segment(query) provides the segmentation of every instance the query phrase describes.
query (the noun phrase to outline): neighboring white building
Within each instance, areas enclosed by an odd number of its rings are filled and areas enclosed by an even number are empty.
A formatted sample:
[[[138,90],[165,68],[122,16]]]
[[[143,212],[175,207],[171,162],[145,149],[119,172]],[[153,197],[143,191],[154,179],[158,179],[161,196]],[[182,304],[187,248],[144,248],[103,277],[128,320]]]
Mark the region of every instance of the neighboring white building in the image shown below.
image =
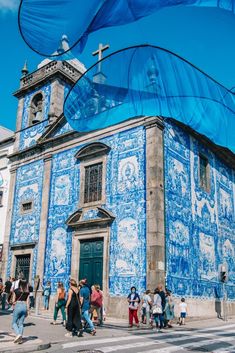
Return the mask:
[[[14,132],[4,127],[0,126],[0,221],[0,269],[1,267],[1,260],[2,248],[4,240],[5,222],[6,224],[7,211],[8,197],[10,181],[10,163],[8,157],[8,155],[12,153],[13,149],[14,139]]]

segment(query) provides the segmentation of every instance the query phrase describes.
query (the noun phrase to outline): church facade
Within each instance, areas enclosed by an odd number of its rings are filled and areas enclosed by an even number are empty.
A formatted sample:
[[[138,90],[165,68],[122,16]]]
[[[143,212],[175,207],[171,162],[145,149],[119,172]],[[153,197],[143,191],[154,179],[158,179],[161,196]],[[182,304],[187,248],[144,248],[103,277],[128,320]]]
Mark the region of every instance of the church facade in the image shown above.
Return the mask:
[[[37,275],[44,282],[50,279],[54,293],[59,280],[67,286],[70,277],[77,279],[86,278],[90,284],[100,284],[104,292],[106,310],[109,315],[126,316],[126,297],[131,286],[135,285],[142,294],[147,288],[153,290],[160,281],[171,289],[176,298],[187,297],[191,315],[214,315],[214,301],[223,298],[224,288],[219,278],[219,266],[226,262],[228,269],[228,280],[225,287],[231,311],[235,300],[235,188],[234,155],[216,147],[203,137],[169,119],[165,120],[160,117],[144,117],[130,120],[112,127],[88,133],[80,133],[72,130],[63,115],[63,101],[69,89],[83,73],[85,68],[77,59],[66,61],[44,61],[35,72],[28,74],[26,69],[20,83],[20,89],[14,94],[19,99],[16,138],[12,155],[12,174],[9,197],[9,214],[6,224],[3,258],[3,275],[16,276],[21,270],[31,282]]]

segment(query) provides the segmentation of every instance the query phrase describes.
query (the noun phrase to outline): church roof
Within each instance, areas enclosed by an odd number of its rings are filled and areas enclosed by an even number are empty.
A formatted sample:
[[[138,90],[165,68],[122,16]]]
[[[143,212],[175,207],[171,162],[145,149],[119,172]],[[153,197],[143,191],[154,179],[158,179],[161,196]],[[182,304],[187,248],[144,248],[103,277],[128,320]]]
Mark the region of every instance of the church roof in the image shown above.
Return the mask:
[[[12,137],[13,137],[14,133],[13,131],[6,128],[2,126],[0,126],[0,142]]]
[[[83,63],[80,62],[73,54],[69,49],[69,44],[68,37],[65,35],[63,35],[60,42],[58,49],[52,54],[53,56],[56,55],[60,54],[65,53],[63,56],[63,60],[67,61],[68,62],[72,65],[79,71],[83,74],[86,70],[86,68]],[[39,69],[50,62],[56,60],[56,57],[51,57],[53,58],[48,58],[44,59],[42,62],[41,61],[37,67]]]

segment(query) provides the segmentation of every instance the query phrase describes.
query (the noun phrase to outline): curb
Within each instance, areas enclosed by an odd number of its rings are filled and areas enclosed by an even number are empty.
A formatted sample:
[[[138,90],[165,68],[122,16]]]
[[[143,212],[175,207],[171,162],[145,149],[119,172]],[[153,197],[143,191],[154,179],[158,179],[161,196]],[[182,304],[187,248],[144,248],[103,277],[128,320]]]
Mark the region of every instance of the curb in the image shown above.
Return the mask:
[[[25,347],[20,348],[16,349],[12,349],[12,347],[9,349],[0,350],[0,353],[27,353],[31,352],[40,351],[47,349],[51,347],[51,343],[50,342],[48,343],[43,343],[38,345]],[[19,347],[18,345],[17,347]]]

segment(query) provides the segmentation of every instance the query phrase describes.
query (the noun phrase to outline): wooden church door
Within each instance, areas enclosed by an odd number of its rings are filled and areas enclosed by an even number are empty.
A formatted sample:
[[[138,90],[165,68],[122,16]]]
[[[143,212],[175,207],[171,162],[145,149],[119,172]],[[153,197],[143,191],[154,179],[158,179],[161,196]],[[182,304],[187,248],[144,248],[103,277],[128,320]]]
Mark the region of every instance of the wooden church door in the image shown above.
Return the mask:
[[[80,257],[79,276],[79,280],[86,278],[89,285],[99,284],[102,289],[103,275],[103,239],[97,239],[95,240],[81,241],[80,246]]]

